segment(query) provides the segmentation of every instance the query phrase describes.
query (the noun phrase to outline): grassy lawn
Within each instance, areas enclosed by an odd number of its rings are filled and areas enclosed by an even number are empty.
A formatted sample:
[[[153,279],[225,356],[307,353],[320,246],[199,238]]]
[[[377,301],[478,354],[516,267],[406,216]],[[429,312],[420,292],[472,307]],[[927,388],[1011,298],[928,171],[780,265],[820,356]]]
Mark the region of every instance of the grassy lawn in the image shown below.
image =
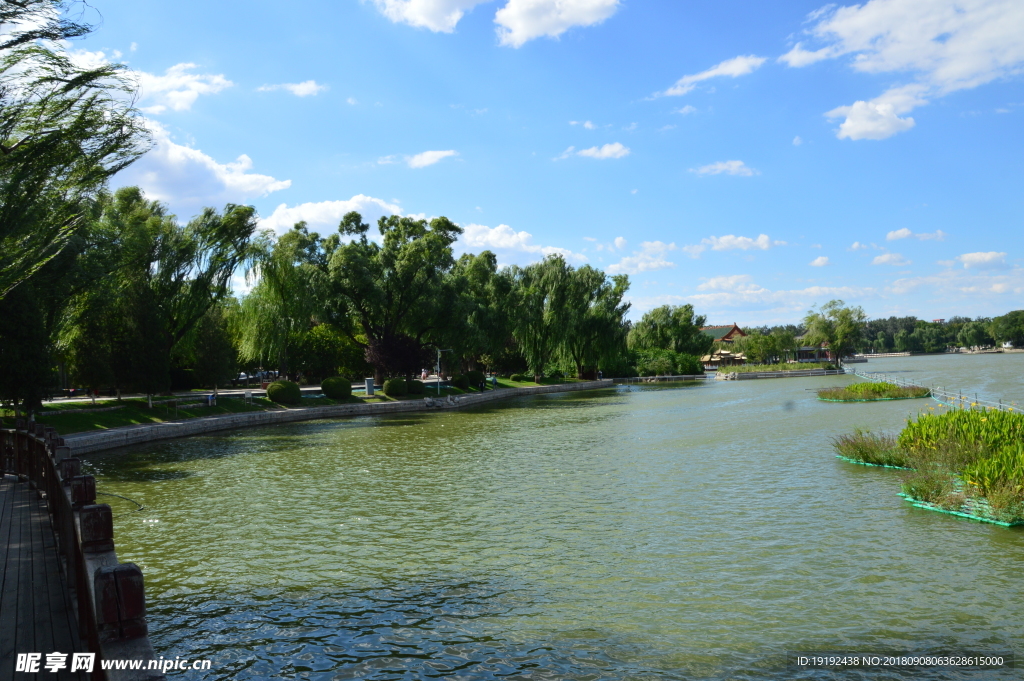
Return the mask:
[[[401,401],[419,401],[426,397],[438,397],[438,392],[429,388],[424,395],[409,395],[398,398],[387,397],[381,390],[371,397],[351,396],[343,400],[333,400],[326,398],[302,397],[300,405],[290,406],[276,404],[264,397],[252,399],[252,404],[248,404],[240,397],[219,397],[217,407],[196,406],[175,409],[166,402],[177,400],[180,404],[197,398],[190,396],[161,396],[153,398],[154,407],[150,410],[145,399],[137,398],[119,400],[113,399],[99,399],[94,404],[90,398],[72,402],[46,403],[36,418],[39,423],[54,426],[61,435],[141,424],[151,424],[224,414],[269,410],[317,407],[340,404],[379,403]],[[498,378],[498,389],[532,387],[577,382],[577,379],[543,379],[540,384],[531,381],[515,382],[505,378]],[[475,388],[463,390],[455,386],[441,389],[440,396],[472,394],[482,392]],[[0,410],[0,426],[13,427],[15,419],[13,410]],[[107,407],[120,407],[114,410],[82,413],[86,410]],[[492,391],[489,386],[484,392]]]
[[[111,411],[87,413],[78,413],[84,409],[93,408],[91,401],[79,403],[61,403],[45,406],[37,416],[37,422],[55,427],[61,435],[141,424],[149,424],[224,414],[293,408],[276,404],[265,398],[253,398],[252,404],[246,404],[242,398],[219,397],[217,406],[212,407],[198,406],[175,410],[165,403],[173,397],[154,398],[154,407],[150,410],[145,399],[138,399],[97,401],[96,408],[107,406],[122,406],[123,408]],[[360,403],[364,401],[357,397],[350,397],[345,400],[303,397],[299,407],[316,407],[347,403]],[[4,427],[14,427],[13,412],[6,409],[1,420]],[[179,402],[192,398],[177,398]],[[388,397],[377,401],[389,401]]]

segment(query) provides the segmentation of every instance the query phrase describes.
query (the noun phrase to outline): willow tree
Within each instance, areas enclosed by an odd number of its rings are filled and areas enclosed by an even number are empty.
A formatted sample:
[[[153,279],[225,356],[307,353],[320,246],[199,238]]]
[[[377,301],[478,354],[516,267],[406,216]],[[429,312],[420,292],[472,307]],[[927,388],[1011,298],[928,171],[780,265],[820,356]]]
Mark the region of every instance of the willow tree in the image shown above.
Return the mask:
[[[90,227],[88,238],[94,247],[83,256],[103,260],[108,273],[72,301],[62,337],[70,356],[78,358],[80,372],[83,362],[95,363],[98,357],[109,357],[113,365],[108,368],[117,386],[129,385],[151,395],[169,389],[171,357],[178,345],[189,338],[212,306],[228,294],[232,275],[252,260],[257,217],[254,208],[229,204],[222,212],[209,208],[183,226],[158,202],[147,200],[139,189],[131,186],[102,199],[101,215]],[[90,371],[99,374],[101,367],[93,366]]]
[[[535,263],[523,268],[515,267],[510,268],[513,281],[513,334],[520,350],[534,376],[535,381],[539,381],[548,363],[559,349],[566,323],[566,299],[568,292],[567,282],[571,269],[560,255],[551,255],[539,263]]]
[[[623,303],[623,298],[629,287],[628,275],[617,275],[609,279],[603,271],[586,265],[576,269],[569,267],[565,281],[564,325],[560,346],[560,355],[575,366],[577,378],[583,378],[587,368],[596,369],[601,359],[616,354],[616,350],[624,344],[626,332],[624,317],[630,307],[630,303]]]
[[[65,248],[84,223],[89,204],[110,177],[137,159],[148,147],[149,137],[133,105],[133,87],[122,65],[108,64],[86,69],[75,64],[57,45],[89,33],[90,26],[66,19],[67,4],[61,0],[20,0],[0,3],[0,298],[35,274]]]
[[[289,348],[302,340],[303,336],[315,323],[325,321],[323,291],[327,281],[327,260],[339,242],[336,235],[323,240],[316,232],[309,232],[306,222],[299,222],[271,246],[265,245],[257,256],[254,271],[259,280],[253,289],[242,301],[239,322],[239,354],[243,362],[276,367],[281,374],[290,372]]]
[[[817,311],[810,310],[805,317],[804,324],[807,329],[806,340],[815,345],[827,344],[832,358],[839,365],[843,357],[853,352],[861,338],[866,319],[866,315],[861,307],[847,307],[843,300],[832,300],[820,307]]]
[[[630,349],[641,350],[666,349],[675,352],[699,357],[709,351],[714,340],[700,330],[706,322],[704,315],[696,315],[692,306],[687,304],[682,306],[665,305],[649,311],[630,330],[628,340]]]
[[[381,217],[378,222],[381,244],[368,238],[369,226],[356,211],[344,215],[339,227],[340,236],[353,238],[350,242],[338,246],[330,256],[329,307],[333,320],[350,319],[355,323],[346,330],[353,342],[365,348],[366,361],[374,367],[375,378],[381,381],[386,374],[407,376],[420,368],[426,359],[425,346],[432,333],[442,326],[450,323],[450,311],[456,298],[456,292],[446,277],[454,265],[452,246],[463,230],[443,216],[429,221],[396,216]]]

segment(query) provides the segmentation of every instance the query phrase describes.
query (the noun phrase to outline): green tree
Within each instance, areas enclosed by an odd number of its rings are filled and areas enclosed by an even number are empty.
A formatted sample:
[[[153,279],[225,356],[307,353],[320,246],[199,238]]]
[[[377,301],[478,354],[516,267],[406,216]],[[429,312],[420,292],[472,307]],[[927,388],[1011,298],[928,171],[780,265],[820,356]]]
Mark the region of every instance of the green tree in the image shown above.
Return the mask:
[[[443,216],[428,221],[396,216],[382,217],[377,224],[383,240],[380,244],[367,238],[369,227],[355,211],[343,216],[339,229],[341,235],[354,238],[350,243],[337,246],[330,257],[329,310],[332,314],[331,321],[353,320],[359,327],[351,326],[346,330],[353,342],[365,347],[367,361],[374,366],[376,379],[382,381],[385,375],[410,375],[425,362],[424,346],[431,333],[450,321],[447,312],[455,302],[456,293],[447,282],[447,276],[454,264],[452,245],[463,230]]]
[[[992,344],[993,340],[987,330],[987,324],[979,321],[975,321],[964,324],[957,336],[957,341],[961,347],[974,348]]]
[[[999,317],[993,318],[989,328],[990,335],[999,343],[1011,342],[1015,348],[1024,347],[1024,310],[1011,311],[1005,315]]]
[[[853,352],[859,341],[867,317],[860,307],[847,307],[842,300],[832,300],[825,304],[816,313],[813,309],[805,316],[804,325],[808,330],[806,338],[812,344],[827,343],[831,355],[834,361],[840,363],[842,358]]]
[[[566,326],[566,299],[569,267],[560,255],[550,255],[541,262],[522,268],[514,266],[510,269],[514,284],[512,301],[513,321],[513,335],[536,381],[540,380],[551,359],[555,356],[560,344],[560,335]]]
[[[75,233],[85,225],[89,204],[110,177],[130,164],[148,148],[148,135],[133,105],[132,88],[121,65],[106,65],[89,69],[77,67],[59,48],[48,47],[89,33],[91,27],[65,18],[66,3],[60,0],[23,0],[0,3],[0,298],[33,275],[71,244]]]
[[[706,322],[706,317],[695,315],[692,305],[687,304],[682,306],[662,306],[645,313],[639,322],[630,329],[628,340],[630,349],[648,349],[661,348],[699,357],[707,353],[713,345],[713,339],[701,331]]]
[[[150,395],[167,390],[170,384],[171,358],[179,344],[187,339],[210,308],[228,294],[231,275],[251,260],[256,219],[254,208],[228,205],[222,213],[209,208],[182,227],[158,202],[146,200],[139,188],[128,187],[101,198],[99,216],[90,227],[91,248],[88,257],[103,264],[109,274],[98,279],[73,300],[62,335],[71,356],[95,362],[91,349],[99,343],[107,344],[100,356],[110,356],[110,371],[118,387],[129,385]],[[97,332],[103,335],[102,342],[94,339]],[[87,351],[75,344],[85,344]]]
[[[568,267],[564,284],[566,288],[563,331],[560,346],[560,355],[572,364],[578,378],[583,378],[586,367],[595,373],[601,360],[617,354],[625,339],[624,317],[631,305],[622,301],[629,287],[628,275],[617,275],[609,279],[604,272],[587,265],[576,269]]]

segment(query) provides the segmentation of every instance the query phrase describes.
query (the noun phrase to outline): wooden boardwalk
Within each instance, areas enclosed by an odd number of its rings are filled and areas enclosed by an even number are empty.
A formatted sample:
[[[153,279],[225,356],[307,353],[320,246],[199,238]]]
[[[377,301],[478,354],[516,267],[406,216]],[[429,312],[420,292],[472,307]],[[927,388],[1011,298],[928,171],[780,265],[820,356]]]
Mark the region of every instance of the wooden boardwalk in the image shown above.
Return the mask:
[[[87,680],[89,675],[80,672],[70,673],[71,653],[87,651],[79,638],[75,612],[70,602],[53,531],[45,503],[28,482],[19,482],[15,476],[5,475],[0,480],[0,679],[28,680],[59,679]],[[18,653],[42,653],[37,674],[14,673]],[[65,668],[54,673],[45,668],[47,654],[55,652],[65,654]]]

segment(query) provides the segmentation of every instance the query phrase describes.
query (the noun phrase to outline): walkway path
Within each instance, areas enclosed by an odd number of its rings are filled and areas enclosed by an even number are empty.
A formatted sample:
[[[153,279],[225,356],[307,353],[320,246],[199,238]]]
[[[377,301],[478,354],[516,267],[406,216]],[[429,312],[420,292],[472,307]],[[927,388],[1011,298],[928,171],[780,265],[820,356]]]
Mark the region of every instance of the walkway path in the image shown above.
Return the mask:
[[[18,653],[38,653],[42,655],[38,674],[17,674],[17,679],[87,679],[83,672],[70,673],[71,653],[86,651],[78,636],[75,612],[67,599],[67,590],[48,513],[44,502],[28,482],[19,482],[15,476],[7,475],[0,479],[0,678],[12,678]],[[45,670],[46,654],[55,652],[65,654],[65,669],[52,673]]]

